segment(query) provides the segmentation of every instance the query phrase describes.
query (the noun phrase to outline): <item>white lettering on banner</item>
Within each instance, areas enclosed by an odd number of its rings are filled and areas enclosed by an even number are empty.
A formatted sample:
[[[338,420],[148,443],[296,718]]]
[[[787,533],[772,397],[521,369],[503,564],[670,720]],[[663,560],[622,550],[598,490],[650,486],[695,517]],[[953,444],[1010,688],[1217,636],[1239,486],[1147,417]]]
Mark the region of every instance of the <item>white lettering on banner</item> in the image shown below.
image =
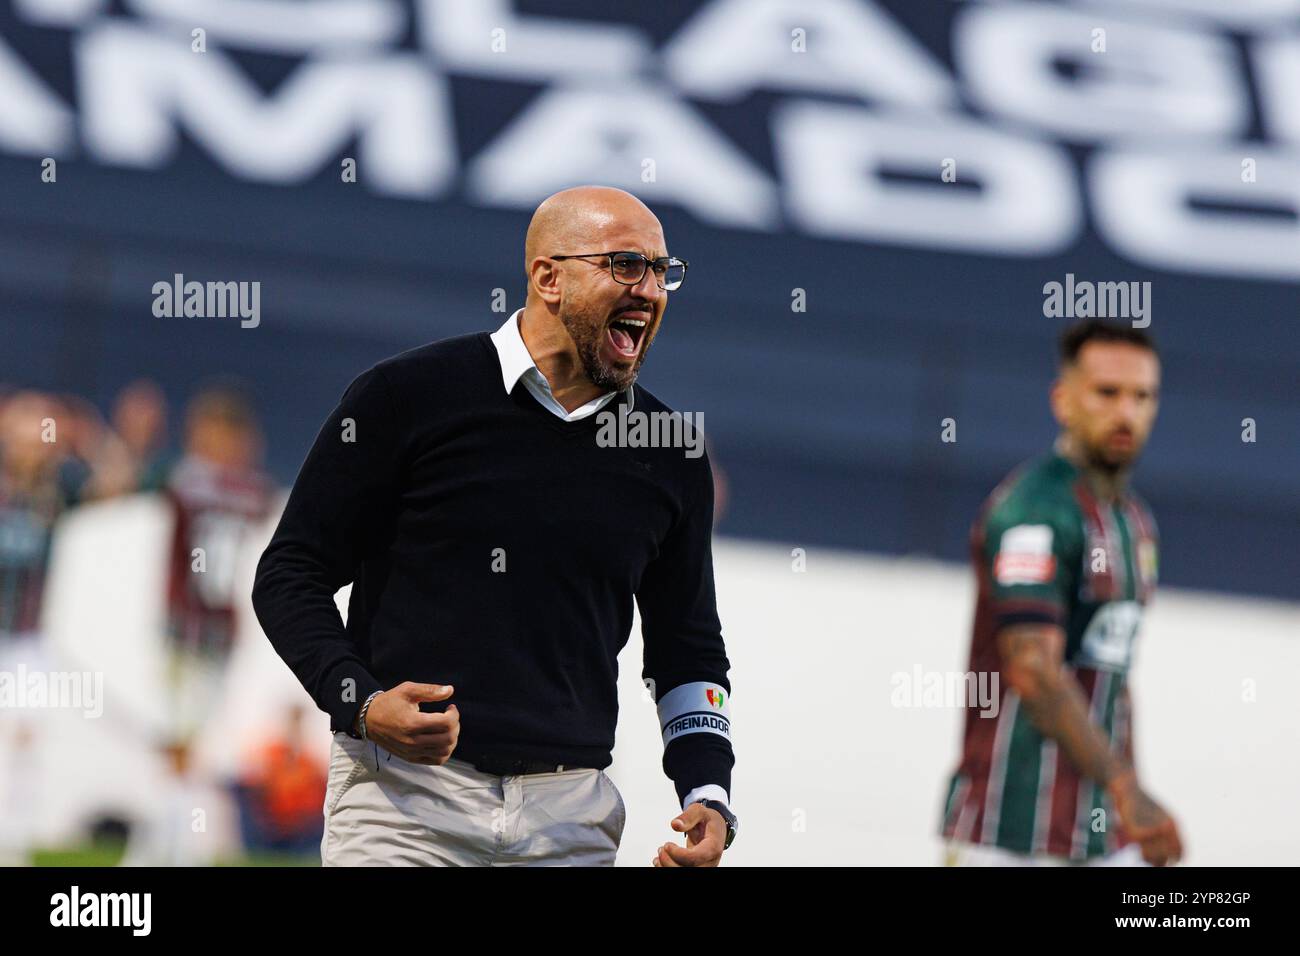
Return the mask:
[[[1088,163],[1098,225],[1122,253],[1134,259],[1166,267],[1255,276],[1289,281],[1300,277],[1300,163],[1298,154],[1253,144],[1251,150],[1261,168],[1270,171],[1255,182],[1242,182],[1240,172],[1241,150],[1184,149],[1174,154],[1162,149],[1133,149],[1101,152]],[[1195,198],[1255,205],[1271,203],[1292,213],[1288,216],[1255,216],[1200,212],[1188,204]]]
[[[64,156],[72,149],[75,139],[75,116],[44,83],[38,75],[28,69],[0,38],[0,99],[5,105],[0,111],[0,148],[14,152],[46,156]]]
[[[400,40],[407,24],[407,8],[398,0],[124,0],[127,7],[143,17],[188,30],[201,23],[226,48],[264,49],[279,52],[306,52],[331,49],[384,48]],[[15,8],[29,23],[68,27],[87,23],[107,11],[110,0],[13,0]]]
[[[1274,26],[1277,22],[1300,16],[1300,0],[1212,0],[1126,0],[1124,6],[1136,12],[1153,15],[1179,15],[1194,14],[1223,23],[1243,27],[1257,26],[1262,27]],[[1082,3],[1114,8],[1116,0],[1078,0]]]
[[[738,101],[756,88],[811,91],[863,97],[916,107],[943,107],[957,104],[953,82],[944,67],[921,45],[872,4],[848,0],[720,0],[702,7],[682,28],[664,51],[664,69],[687,94],[724,101]],[[805,53],[793,53],[790,44],[790,28],[795,25],[807,31],[808,41]]]
[[[1288,37],[1271,38],[1260,41],[1256,58],[1258,83],[1265,92],[1261,107],[1266,125],[1280,138],[1292,143],[1300,144],[1300,97],[1295,94],[1300,88],[1300,35],[1294,34]]]
[[[1300,143],[1300,37],[1277,27],[1300,0],[1239,0],[1229,11],[1204,0],[1130,0],[1141,18],[1108,5],[1007,2],[966,5],[953,22],[954,75],[878,3],[843,0],[717,0],[699,5],[657,54],[639,26],[519,12],[512,0],[124,0],[133,17],[114,13],[105,0],[14,0],[20,19],[67,28],[78,92],[72,107],[23,56],[21,31],[0,41],[0,150],[40,158],[79,154],[104,164],[157,169],[174,160],[181,129],[228,174],[251,181],[293,185],[333,166],[356,139],[358,181],[376,194],[431,201],[458,189],[459,160],[447,72],[553,85],[520,109],[463,169],[466,199],[482,205],[525,209],[554,189],[589,180],[623,185],[649,201],[679,205],[713,226],[773,232],[792,226],[810,235],[929,248],[1040,256],[1060,253],[1083,234],[1086,198],[1099,236],[1136,263],[1174,270],[1292,281],[1300,277],[1300,257],[1294,255],[1299,159],[1277,145]],[[779,181],[684,98],[688,95],[751,113],[727,120],[754,127],[764,106],[747,100],[759,88],[785,93],[771,110],[771,143]],[[244,49],[299,56],[297,67],[269,94],[248,78],[235,52]],[[959,160],[964,188],[938,188],[881,174],[913,170],[924,181],[944,156]],[[1243,40],[1259,83],[1248,84],[1237,45],[1215,21],[1261,31]],[[190,51],[191,20],[211,30],[206,53]],[[1262,140],[1238,143],[1254,106],[1262,120]],[[1084,177],[1059,139],[1089,146]],[[1092,29],[1111,25],[1105,55],[1090,52]],[[816,94],[859,96],[862,106],[818,101]],[[420,50],[397,49],[412,20]],[[656,175],[642,180],[647,157]]]
[[[141,15],[188,28],[198,24],[207,29],[222,46],[305,52],[324,50],[382,48],[400,41],[407,25],[407,8],[397,0],[126,0],[127,6]]]
[[[624,75],[641,72],[652,56],[647,36],[630,26],[568,20],[552,17],[522,17],[512,12],[509,0],[417,0],[422,39],[425,45],[447,68],[479,75],[511,77],[533,81],[545,78]],[[494,54],[487,40],[495,28],[504,31],[509,56]]]
[[[444,188],[454,171],[453,133],[444,81],[420,58],[405,54],[374,58],[312,59],[304,62],[273,96],[266,97],[218,50],[198,57],[166,37],[121,26],[105,25],[90,30],[79,40],[79,75],[86,143],[92,150],[118,164],[147,167],[162,166],[175,150],[179,124],[233,172],[253,180],[297,182],[321,170],[353,136],[359,138],[362,178],[390,193],[429,197]]]
[[[468,188],[475,199],[530,209],[544,196],[578,182],[599,182],[627,188],[649,203],[659,198],[686,207],[706,222],[733,227],[775,228],[779,221],[776,191],[763,172],[687,106],[673,96],[637,85],[613,87],[558,89],[547,92],[471,165]],[[653,182],[643,182],[640,177],[641,159],[653,155],[659,174]]]
[[[1181,26],[1119,19],[1112,15],[1027,3],[1010,3],[991,6],[968,5],[953,26],[954,58],[974,98],[989,111],[1073,138],[1090,140],[1115,136],[1234,135],[1242,132],[1251,114],[1244,79],[1239,75],[1235,50],[1228,39]],[[1113,22],[1111,33],[1123,36],[1102,55],[1089,52],[1090,29]],[[1066,78],[1056,67],[1058,59],[1077,64],[1079,76]]]
[[[14,9],[28,22],[40,25],[63,26],[72,26],[91,20],[107,10],[109,6],[109,0],[13,0]]]
[[[794,220],[808,232],[839,238],[927,246],[938,245],[1005,254],[1044,255],[1065,248],[1077,234],[1081,219],[1074,172],[1063,147],[1003,133],[956,117],[919,118],[908,115],[883,115],[855,107],[794,101],[779,109],[773,121],[780,165],[788,190],[788,207]],[[935,168],[935,156],[961,155],[963,178],[979,182],[979,190],[956,190],[941,187]],[[911,168],[932,176],[934,184],[886,181],[877,174],[883,169]]]

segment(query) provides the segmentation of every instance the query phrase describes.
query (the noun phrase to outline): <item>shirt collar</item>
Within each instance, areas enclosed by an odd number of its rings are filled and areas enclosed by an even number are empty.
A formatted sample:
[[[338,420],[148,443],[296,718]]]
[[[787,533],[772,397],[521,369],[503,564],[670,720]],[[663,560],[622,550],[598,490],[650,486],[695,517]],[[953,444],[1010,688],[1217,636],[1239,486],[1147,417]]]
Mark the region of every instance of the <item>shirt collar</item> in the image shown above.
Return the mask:
[[[519,319],[523,311],[522,307],[511,315],[498,330],[490,335],[498,354],[501,367],[504,388],[508,395],[523,376],[527,376],[547,393],[551,392],[549,382],[537,367],[522,338],[519,328]],[[615,395],[616,391],[609,391],[594,399],[593,403],[609,399]],[[628,403],[631,408],[632,397],[629,392]]]
[[[530,370],[540,373],[522,338],[517,322],[523,310],[519,309],[508,318],[497,331],[490,335],[496,349],[501,367],[504,389],[508,394],[513,391],[520,378]]]

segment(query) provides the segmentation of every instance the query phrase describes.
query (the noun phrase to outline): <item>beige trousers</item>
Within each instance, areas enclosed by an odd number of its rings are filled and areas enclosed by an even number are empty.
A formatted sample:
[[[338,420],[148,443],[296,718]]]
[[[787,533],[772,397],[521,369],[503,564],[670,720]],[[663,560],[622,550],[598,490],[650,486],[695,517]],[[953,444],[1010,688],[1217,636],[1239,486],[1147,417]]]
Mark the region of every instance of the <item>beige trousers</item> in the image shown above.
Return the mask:
[[[613,866],[626,820],[626,809],[617,788],[602,770],[588,769],[500,777],[486,774],[453,757],[441,766],[412,764],[375,745],[336,732],[332,744],[321,851],[323,866]]]

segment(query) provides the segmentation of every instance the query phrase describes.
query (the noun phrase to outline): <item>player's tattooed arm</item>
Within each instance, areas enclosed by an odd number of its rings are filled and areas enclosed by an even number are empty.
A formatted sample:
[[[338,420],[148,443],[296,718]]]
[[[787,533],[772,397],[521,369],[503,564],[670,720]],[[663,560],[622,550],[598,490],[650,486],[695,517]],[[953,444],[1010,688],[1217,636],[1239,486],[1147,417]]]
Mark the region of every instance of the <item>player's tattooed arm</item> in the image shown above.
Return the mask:
[[[1081,773],[1105,787],[1129,836],[1140,844],[1145,861],[1159,866],[1179,859],[1183,853],[1177,825],[1165,810],[1140,787],[1134,769],[1123,755],[1112,752],[1106,734],[1091,720],[1082,688],[1064,666],[1064,632],[1054,625],[1024,624],[1003,629],[997,637],[1004,676],[1016,691],[1032,723],[1045,736],[1055,740]]]
[[[1064,666],[1064,632],[1058,626],[1045,624],[1022,624],[1003,629],[998,636],[1003,675],[1017,693],[1032,723],[1041,733],[1057,742],[1081,773],[1104,786],[1129,769],[1120,756],[1112,752],[1108,738],[1091,719],[1082,688]]]

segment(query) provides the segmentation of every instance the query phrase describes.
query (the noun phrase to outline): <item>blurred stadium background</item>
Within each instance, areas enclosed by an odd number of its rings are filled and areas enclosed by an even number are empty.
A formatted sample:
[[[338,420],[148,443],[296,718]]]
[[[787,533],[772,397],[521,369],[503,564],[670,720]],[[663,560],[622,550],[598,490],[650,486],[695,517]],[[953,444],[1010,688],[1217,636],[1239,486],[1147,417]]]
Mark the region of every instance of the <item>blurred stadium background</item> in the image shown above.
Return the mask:
[[[0,644],[9,673],[86,671],[102,677],[102,716],[70,708],[0,707],[0,855],[6,863],[119,860],[160,863],[312,861],[327,726],[260,635],[247,600],[254,562],[317,427],[353,376],[382,357],[433,339],[496,326],[522,302],[522,236],[531,208],[549,192],[586,181],[626,187],[659,212],[673,253],[692,262],[641,380],[674,407],[703,413],[721,493],[715,566],[736,694],[738,863],[934,864],[941,788],[956,753],[957,711],[893,707],[892,675],[964,669],[974,586],[964,565],[968,528],[983,497],[1012,466],[1046,448],[1055,432],[1046,401],[1061,319],[1044,316],[1046,282],[1151,282],[1151,330],[1164,352],[1164,407],[1137,479],[1162,526],[1161,588],[1143,634],[1136,679],[1139,760],[1152,788],[1183,821],[1191,864],[1291,863],[1300,851],[1294,812],[1300,732],[1292,686],[1299,670],[1300,330],[1300,0],[1003,2],[755,0],[625,6],[575,0],[0,0]],[[647,865],[674,811],[651,706],[643,699],[636,631],[621,660],[624,708],[613,769],[630,809],[620,864]],[[153,286],[183,280],[260,282],[259,319],[158,317]],[[207,567],[195,593],[190,545],[202,539]]]

